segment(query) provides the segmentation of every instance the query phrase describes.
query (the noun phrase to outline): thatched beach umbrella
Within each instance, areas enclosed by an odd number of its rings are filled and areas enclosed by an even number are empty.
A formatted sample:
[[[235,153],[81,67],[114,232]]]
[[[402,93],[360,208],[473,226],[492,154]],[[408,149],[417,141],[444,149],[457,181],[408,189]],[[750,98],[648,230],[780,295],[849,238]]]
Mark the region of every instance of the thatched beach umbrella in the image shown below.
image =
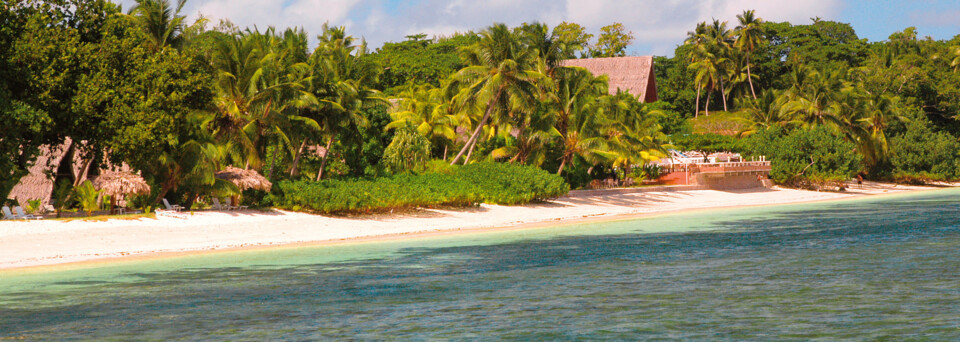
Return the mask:
[[[272,188],[272,183],[254,170],[245,170],[231,166],[227,166],[224,170],[220,171],[215,174],[215,178],[226,180],[233,183],[242,190],[249,189],[256,189],[268,191]]]
[[[150,193],[150,187],[147,183],[141,176],[127,172],[109,171],[105,171],[93,180],[93,185],[104,194],[114,197],[119,195],[136,194]]]
[[[131,194],[145,194],[150,192],[150,187],[146,181],[140,176],[129,172],[111,171],[105,171],[94,179],[92,183],[96,189],[100,190],[102,194],[111,196],[111,208],[115,208],[119,197]]]

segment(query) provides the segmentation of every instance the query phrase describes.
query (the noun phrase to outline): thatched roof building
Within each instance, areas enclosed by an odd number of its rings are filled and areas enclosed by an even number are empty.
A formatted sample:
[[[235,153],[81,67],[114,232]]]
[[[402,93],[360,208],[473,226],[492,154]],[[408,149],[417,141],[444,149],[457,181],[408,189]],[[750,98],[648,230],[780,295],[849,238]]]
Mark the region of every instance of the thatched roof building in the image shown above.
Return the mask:
[[[47,145],[40,148],[40,153],[36,161],[29,169],[29,174],[23,177],[17,185],[15,185],[7,197],[11,199],[16,199],[22,202],[29,200],[39,199],[45,204],[50,204],[50,197],[54,187],[54,180],[58,172],[71,172],[75,175],[80,174],[81,163],[71,161],[70,163],[62,163],[67,158],[75,158],[74,153],[67,148],[72,143],[68,137],[67,141],[58,146],[51,146]],[[68,168],[71,170],[59,170],[62,168]]]
[[[271,182],[254,170],[246,170],[238,168],[232,166],[228,166],[223,170],[216,173],[214,177],[229,181],[233,183],[242,190],[253,188],[254,189],[269,191],[272,186]]]
[[[142,194],[150,192],[150,187],[146,181],[140,176],[129,172],[109,171],[105,171],[94,179],[92,183],[97,189],[102,190],[104,194],[112,196],[132,194]]]
[[[607,75],[609,79],[609,94],[616,94],[618,89],[628,92],[639,97],[640,102],[654,102],[658,100],[653,61],[652,56],[640,56],[638,57],[621,57],[578,59],[569,59],[562,62],[562,66],[576,66],[585,68],[595,75]]]

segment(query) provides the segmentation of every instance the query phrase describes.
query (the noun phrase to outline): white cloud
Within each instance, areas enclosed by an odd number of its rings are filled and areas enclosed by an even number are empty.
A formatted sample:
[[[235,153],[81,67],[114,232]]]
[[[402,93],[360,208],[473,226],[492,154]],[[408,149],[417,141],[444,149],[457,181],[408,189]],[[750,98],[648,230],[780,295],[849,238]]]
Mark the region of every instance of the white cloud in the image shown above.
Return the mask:
[[[495,22],[516,25],[525,22],[539,21],[554,25],[566,20],[584,25],[592,33],[597,33],[601,27],[616,22],[622,22],[637,38],[629,51],[634,54],[670,54],[697,22],[714,19],[730,21],[730,27],[735,26],[735,15],[746,9],[756,9],[757,15],[768,21],[789,21],[795,23],[807,23],[811,17],[819,16],[829,20],[840,11],[840,0],[805,0],[783,1],[755,0],[577,0],[558,1],[554,0],[432,0],[391,2],[380,0],[189,0],[185,12],[195,17],[198,12],[214,19],[228,18],[240,27],[250,26],[303,27],[314,38],[324,22],[346,26],[349,34],[366,37],[374,48],[386,41],[401,41],[408,34],[448,35],[458,32],[479,31]],[[134,0],[120,0],[128,9]]]

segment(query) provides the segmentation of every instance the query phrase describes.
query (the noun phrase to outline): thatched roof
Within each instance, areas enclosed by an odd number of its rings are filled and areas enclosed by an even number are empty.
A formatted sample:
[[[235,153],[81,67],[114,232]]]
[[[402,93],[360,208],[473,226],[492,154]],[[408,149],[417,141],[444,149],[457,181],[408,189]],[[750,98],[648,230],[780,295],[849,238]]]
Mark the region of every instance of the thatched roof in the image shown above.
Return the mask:
[[[150,192],[150,188],[146,181],[140,176],[129,172],[109,171],[105,171],[93,180],[93,185],[107,195],[113,196],[131,194],[141,194]]]
[[[639,57],[621,57],[578,59],[569,59],[562,62],[562,66],[576,66],[585,68],[595,75],[607,75],[609,79],[609,94],[616,94],[618,88],[639,97],[640,102],[657,102],[657,92],[653,61],[652,56],[641,56]]]
[[[29,169],[29,174],[20,179],[20,181],[11,191],[7,198],[15,198],[21,201],[40,199],[45,204],[49,204],[50,196],[54,187],[54,182],[53,175],[67,152],[67,148],[70,144],[70,140],[68,137],[65,143],[57,146],[45,145],[40,148],[40,152],[37,159]],[[79,163],[73,163],[72,168],[73,174],[79,174],[80,167]]]
[[[269,191],[272,186],[271,182],[254,170],[246,170],[238,168],[232,166],[228,166],[223,170],[216,173],[214,177],[229,181],[235,184],[242,190],[253,188],[262,190]]]

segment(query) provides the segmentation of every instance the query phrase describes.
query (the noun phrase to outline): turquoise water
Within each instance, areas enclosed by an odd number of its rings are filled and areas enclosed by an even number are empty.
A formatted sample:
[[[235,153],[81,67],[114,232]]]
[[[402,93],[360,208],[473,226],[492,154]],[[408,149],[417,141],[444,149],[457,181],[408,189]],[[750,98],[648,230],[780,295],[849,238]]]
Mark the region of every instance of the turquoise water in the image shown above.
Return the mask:
[[[710,211],[642,219],[376,243],[224,253],[121,263],[57,271],[0,273],[0,340],[14,338],[33,340],[225,340],[404,339],[529,339],[836,340],[912,339],[960,340],[960,190],[946,190],[921,194],[814,204]]]

